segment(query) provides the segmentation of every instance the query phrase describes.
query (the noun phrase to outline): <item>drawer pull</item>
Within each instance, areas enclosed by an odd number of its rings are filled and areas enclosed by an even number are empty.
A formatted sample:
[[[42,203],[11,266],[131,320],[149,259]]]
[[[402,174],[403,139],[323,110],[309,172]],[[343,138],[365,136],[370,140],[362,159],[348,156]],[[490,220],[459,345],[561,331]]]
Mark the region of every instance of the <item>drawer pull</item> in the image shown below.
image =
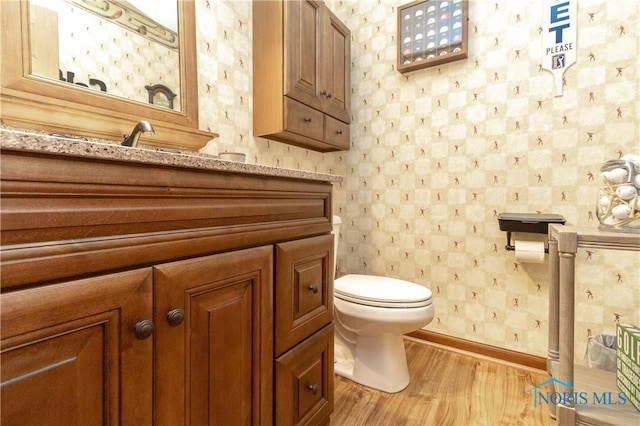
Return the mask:
[[[337,129],[336,134],[341,135],[343,134],[343,131],[342,130],[338,130]]]
[[[185,314],[184,310],[180,309],[173,309],[167,313],[167,322],[168,322],[170,326],[174,327],[179,325],[183,322]]]
[[[312,122],[312,118],[308,116],[306,116],[305,118],[304,116],[304,121],[307,122]]]
[[[140,340],[144,340],[148,338],[153,334],[155,327],[153,321],[149,320],[144,320],[139,322],[135,324],[134,333],[135,337]]]
[[[315,284],[311,284],[313,285],[309,285],[308,288],[308,289],[313,292],[312,293],[316,294],[318,291],[318,286]]]
[[[318,384],[308,384],[307,386],[307,390],[308,390],[314,395],[316,395],[318,392],[319,388]]]

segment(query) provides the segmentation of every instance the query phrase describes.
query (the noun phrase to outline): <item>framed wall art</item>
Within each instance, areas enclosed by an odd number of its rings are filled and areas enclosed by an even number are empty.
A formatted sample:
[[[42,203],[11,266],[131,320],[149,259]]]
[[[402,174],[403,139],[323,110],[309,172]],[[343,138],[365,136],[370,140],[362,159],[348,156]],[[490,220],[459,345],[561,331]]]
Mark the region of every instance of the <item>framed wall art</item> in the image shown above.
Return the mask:
[[[468,30],[468,0],[419,0],[398,7],[398,57],[397,70],[402,73],[468,58],[467,36]]]

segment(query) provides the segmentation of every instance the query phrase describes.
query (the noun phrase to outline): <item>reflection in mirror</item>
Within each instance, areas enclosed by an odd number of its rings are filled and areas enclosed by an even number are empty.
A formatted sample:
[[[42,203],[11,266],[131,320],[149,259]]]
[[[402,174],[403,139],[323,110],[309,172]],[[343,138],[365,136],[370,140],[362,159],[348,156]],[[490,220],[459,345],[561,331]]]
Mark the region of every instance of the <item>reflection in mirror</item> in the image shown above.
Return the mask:
[[[177,0],[31,0],[30,15],[31,46],[32,50],[31,69],[32,74],[62,81],[89,89],[132,100],[181,111],[180,57],[177,27]],[[164,89],[151,92],[148,87]]]
[[[174,101],[176,94],[172,92],[170,88],[160,84],[150,86],[145,86],[149,96],[149,103],[151,104],[163,106],[168,108],[173,109]]]

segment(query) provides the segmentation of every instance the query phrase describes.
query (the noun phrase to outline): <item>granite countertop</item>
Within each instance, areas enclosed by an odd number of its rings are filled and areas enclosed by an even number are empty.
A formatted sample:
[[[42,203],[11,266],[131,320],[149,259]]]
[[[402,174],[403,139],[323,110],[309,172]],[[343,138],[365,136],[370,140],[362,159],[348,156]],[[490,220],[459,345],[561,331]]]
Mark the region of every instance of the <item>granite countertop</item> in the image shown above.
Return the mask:
[[[253,164],[222,160],[210,155],[194,152],[174,152],[153,148],[138,148],[124,147],[119,144],[100,141],[89,141],[24,131],[0,129],[0,149],[14,149],[26,151],[52,153],[73,156],[115,160],[154,165],[159,165],[217,171],[269,176],[278,177],[286,177],[321,181],[336,182],[342,181],[342,176]]]

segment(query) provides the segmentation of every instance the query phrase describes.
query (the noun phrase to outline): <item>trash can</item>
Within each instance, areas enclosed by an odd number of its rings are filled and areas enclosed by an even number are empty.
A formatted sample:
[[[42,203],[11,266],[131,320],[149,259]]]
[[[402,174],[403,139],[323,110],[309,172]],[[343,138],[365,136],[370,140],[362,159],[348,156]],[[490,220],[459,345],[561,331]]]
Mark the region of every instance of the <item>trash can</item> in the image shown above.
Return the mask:
[[[614,372],[616,371],[616,336],[612,335],[597,335],[589,337],[585,355],[585,360],[588,367]]]

